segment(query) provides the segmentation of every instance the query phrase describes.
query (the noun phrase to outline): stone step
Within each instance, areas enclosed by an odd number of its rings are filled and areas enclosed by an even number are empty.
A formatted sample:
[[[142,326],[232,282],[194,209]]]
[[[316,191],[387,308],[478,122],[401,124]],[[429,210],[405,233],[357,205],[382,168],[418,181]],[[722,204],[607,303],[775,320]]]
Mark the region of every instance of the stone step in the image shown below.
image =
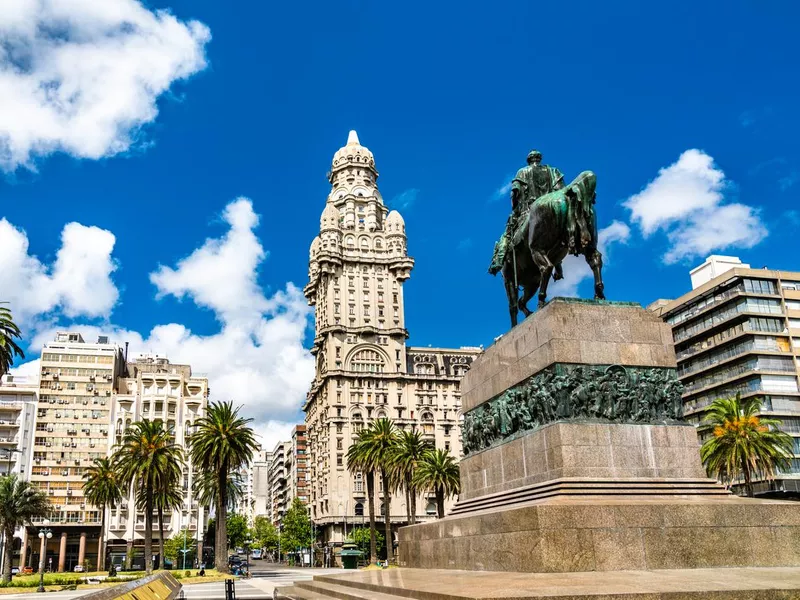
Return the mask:
[[[403,599],[427,600],[710,600],[787,600],[800,598],[800,568],[740,568],[558,573],[477,572],[429,569],[401,569],[380,571],[360,571],[344,576],[316,576],[313,582],[296,583],[302,593],[313,591],[317,596],[298,596],[295,600],[397,600]]]
[[[329,597],[310,590],[300,588],[295,585],[276,588],[273,595],[273,600],[327,600]]]
[[[486,509],[532,501],[557,496],[633,496],[650,495],[683,496],[687,495],[720,496],[729,496],[730,492],[716,482],[708,479],[688,480],[651,480],[638,479],[634,480],[603,481],[595,480],[558,480],[523,487],[512,490],[459,501],[453,509],[450,515],[457,515]]]
[[[318,594],[318,598],[325,598],[341,600],[399,600],[398,596],[391,594],[389,588],[383,592],[372,589],[366,589],[360,586],[356,586],[348,581],[337,581],[337,576],[330,577],[320,576],[311,581],[296,582],[295,587],[300,589],[301,593],[308,591]]]

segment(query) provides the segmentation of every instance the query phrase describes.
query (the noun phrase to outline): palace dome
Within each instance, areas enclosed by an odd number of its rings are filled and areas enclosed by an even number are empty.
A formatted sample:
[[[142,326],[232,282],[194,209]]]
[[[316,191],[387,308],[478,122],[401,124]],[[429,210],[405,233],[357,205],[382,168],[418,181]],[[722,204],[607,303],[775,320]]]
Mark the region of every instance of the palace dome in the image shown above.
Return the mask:
[[[398,211],[392,209],[388,215],[385,222],[387,232],[391,232],[404,233],[405,229],[405,225],[404,220]]]
[[[348,134],[347,144],[338,150],[333,157],[332,168],[334,170],[350,166],[362,166],[375,170],[375,165],[374,156],[370,150],[360,144],[356,131],[352,130]]]

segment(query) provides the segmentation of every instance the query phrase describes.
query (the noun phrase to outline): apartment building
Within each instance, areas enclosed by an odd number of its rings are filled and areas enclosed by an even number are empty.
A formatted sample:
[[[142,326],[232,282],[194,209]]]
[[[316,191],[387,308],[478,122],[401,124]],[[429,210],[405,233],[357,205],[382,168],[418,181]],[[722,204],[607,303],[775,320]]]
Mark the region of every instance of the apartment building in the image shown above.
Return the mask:
[[[315,311],[315,336],[312,351],[316,359],[316,373],[305,403],[309,461],[309,503],[312,518],[326,545],[339,547],[353,523],[365,523],[366,498],[363,474],[347,471],[345,454],[360,430],[378,417],[391,418],[399,429],[420,430],[432,444],[459,457],[461,453],[459,422],[461,415],[460,380],[482,349],[467,346],[459,349],[406,347],[408,332],[405,321],[404,286],[415,264],[408,254],[405,224],[399,212],[386,207],[376,183],[378,175],[373,153],[361,144],[355,131],[350,132],[346,145],[335,153],[329,175],[331,189],[320,218],[320,232],[310,244],[309,281],[303,291]],[[399,525],[407,523],[405,494],[396,494],[391,501],[391,521]],[[432,519],[436,508],[427,493],[417,498],[418,520]],[[379,508],[384,511],[383,497],[377,498]]]
[[[119,377],[117,393],[113,394],[110,405],[111,443],[120,444],[125,432],[134,423],[145,419],[162,421],[171,435],[174,443],[188,450],[187,439],[193,430],[195,421],[205,415],[208,402],[209,387],[207,377],[194,375],[190,365],[171,363],[166,357],[158,355],[143,355],[126,363],[124,373]],[[109,558],[116,564],[124,564],[127,553],[132,550],[138,564],[144,561],[143,551],[145,526],[144,512],[136,510],[133,493],[107,514],[106,535]],[[195,499],[192,492],[197,472],[193,469],[187,451],[182,480],[183,505],[180,510],[167,510],[164,514],[164,535],[167,540],[186,528],[196,538],[198,549],[197,555],[202,557],[202,541],[208,510]],[[153,536],[155,552],[160,533],[157,512],[153,519]]]
[[[272,457],[272,453],[260,448],[254,458],[251,468],[252,478],[253,502],[252,507],[253,517],[263,516],[272,521],[272,497],[270,483],[270,468]]]
[[[111,409],[117,379],[124,373],[125,365],[122,348],[103,335],[94,342],[86,342],[78,332],[58,332],[54,341],[44,345],[41,357],[38,404],[33,445],[33,461],[30,480],[51,498],[52,509],[47,518],[38,520],[37,525],[46,525],[54,535],[47,545],[48,567],[61,572],[89,562],[92,569],[96,567],[101,518],[100,509],[87,503],[83,495],[83,475],[94,459],[106,456],[110,450]],[[39,560],[39,543],[28,543],[28,534],[23,555],[27,564],[36,566]]]
[[[30,479],[36,413],[38,406],[39,383],[37,378],[6,374],[0,380],[0,476],[14,474],[23,479]],[[18,528],[14,535],[12,565],[19,565],[21,557],[20,551],[27,534],[25,528]],[[4,556],[5,550],[3,547],[0,551],[0,556]]]
[[[283,518],[291,503],[291,488],[290,477],[291,455],[291,441],[277,443],[271,454],[269,473],[269,484],[271,500],[270,517],[273,523],[277,528],[281,525]]]
[[[650,308],[672,325],[679,377],[685,387],[683,396],[685,417],[690,422],[700,424],[708,407],[715,399],[740,394],[744,398],[756,396],[762,400],[761,414],[780,419],[783,423],[782,428],[795,438],[795,453],[790,470],[769,481],[757,481],[754,487],[758,495],[775,497],[800,496],[800,390],[798,386],[800,351],[800,272],[750,268],[736,257],[712,256],[691,272],[692,290],[675,300],[654,302]]]

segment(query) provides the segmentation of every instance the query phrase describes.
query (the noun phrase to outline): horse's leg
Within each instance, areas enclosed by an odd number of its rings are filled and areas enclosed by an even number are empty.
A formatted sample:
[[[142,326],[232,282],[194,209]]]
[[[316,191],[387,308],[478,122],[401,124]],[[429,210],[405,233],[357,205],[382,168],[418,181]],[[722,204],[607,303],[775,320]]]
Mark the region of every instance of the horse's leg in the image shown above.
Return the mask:
[[[517,301],[518,295],[518,290],[515,285],[513,279],[513,274],[507,272],[505,269],[503,273],[507,296],[511,323],[512,328],[517,325],[518,311],[518,305]]]
[[[527,303],[533,296],[536,292],[539,286],[527,285],[523,285],[523,294],[518,304],[520,312],[521,310],[526,318],[533,312],[527,308]]]
[[[549,259],[544,252],[537,250],[532,250],[532,256],[533,260],[540,272],[539,297],[538,308],[542,308],[546,303],[547,289],[550,277],[551,277],[554,267]]]
[[[602,255],[595,247],[585,254],[585,258],[593,273],[595,284],[595,299],[605,299],[604,290],[604,284],[602,278],[602,265],[603,267]]]

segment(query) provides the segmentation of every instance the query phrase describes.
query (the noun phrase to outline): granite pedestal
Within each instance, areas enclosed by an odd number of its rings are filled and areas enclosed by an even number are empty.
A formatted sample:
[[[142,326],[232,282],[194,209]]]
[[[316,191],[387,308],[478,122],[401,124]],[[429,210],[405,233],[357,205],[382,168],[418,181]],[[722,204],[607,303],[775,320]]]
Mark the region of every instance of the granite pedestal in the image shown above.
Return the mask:
[[[699,459],[699,444],[695,428],[676,419],[675,410],[662,410],[670,394],[677,400],[671,327],[636,304],[555,299],[487,349],[462,380],[466,456],[460,462],[462,493],[450,516],[440,520],[399,529],[399,570],[338,577],[320,577],[286,590],[286,598],[390,599],[399,597],[437,600],[505,598],[682,599],[800,598],[800,503],[738,498],[707,477]],[[613,385],[628,386],[630,400],[615,401]],[[518,411],[520,399],[533,400],[532,412]],[[604,379],[599,388],[585,382],[595,377]],[[654,382],[662,389],[660,399],[653,397]],[[550,413],[540,406],[550,407],[549,390],[555,390]],[[583,388],[564,389],[577,380]],[[597,390],[597,398],[587,397],[587,390]]]

